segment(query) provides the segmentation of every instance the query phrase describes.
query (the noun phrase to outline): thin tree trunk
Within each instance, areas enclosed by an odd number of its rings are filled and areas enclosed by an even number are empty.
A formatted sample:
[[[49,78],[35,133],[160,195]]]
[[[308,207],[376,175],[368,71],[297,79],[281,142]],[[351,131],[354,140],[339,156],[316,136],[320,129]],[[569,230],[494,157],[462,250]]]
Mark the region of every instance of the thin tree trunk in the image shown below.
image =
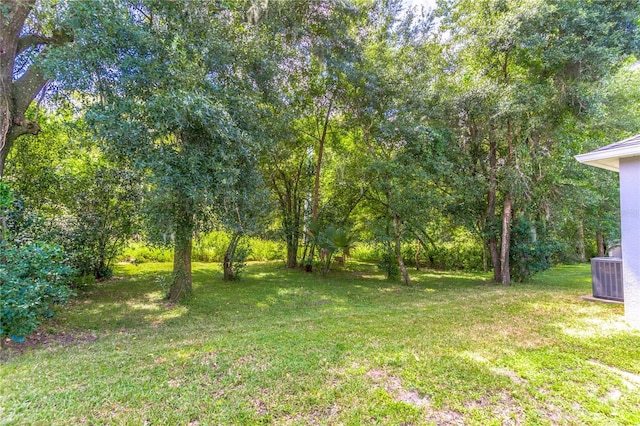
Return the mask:
[[[504,203],[502,221],[501,248],[501,283],[504,285],[511,285],[510,270],[510,250],[511,234],[512,212],[512,194],[508,192],[505,196]],[[507,123],[507,144],[508,148],[507,167],[514,167],[514,153],[512,129],[511,121],[508,118]]]
[[[395,249],[395,253],[404,281],[407,286],[411,286],[411,281],[405,264],[402,258],[401,249],[401,240],[400,225],[399,216],[396,214],[394,214],[394,227]]]
[[[603,234],[600,230],[596,232],[597,252],[597,257],[605,257],[606,248]]]
[[[325,115],[321,134],[318,140],[319,144],[318,149],[318,154],[315,173],[315,177],[312,204],[312,218],[316,223],[319,218],[319,192],[322,162],[325,144],[328,131],[329,121],[333,105],[333,99],[331,99]],[[312,244],[306,267],[307,272],[311,272],[315,248]]]
[[[321,134],[318,140],[319,144],[317,161],[315,173],[315,178],[313,195],[312,214],[313,220],[317,221],[319,212],[319,190],[324,147],[328,131],[329,121],[333,106],[333,99],[331,99],[327,108],[327,111],[324,120]]]
[[[313,272],[313,261],[315,254],[315,252],[316,244],[312,242],[310,245],[308,253],[309,253],[306,264],[305,265],[305,272]]]
[[[581,219],[578,224],[578,252],[580,259],[581,262],[586,262],[585,240],[584,227],[583,222]]]
[[[232,236],[229,244],[225,253],[223,261],[223,280],[231,280],[235,279],[235,275],[233,269],[233,260],[235,253],[240,237],[240,232],[234,232]]]
[[[192,215],[189,206],[183,205],[180,217],[176,218],[174,250],[174,261],[172,278],[172,282],[169,293],[169,300],[173,302],[178,302],[188,297],[192,294],[192,284],[191,261],[193,231],[194,225]]]
[[[512,201],[510,196],[506,196],[504,202],[502,229],[501,254],[500,263],[501,261],[501,274],[502,278],[501,283],[504,285],[510,285],[511,281],[510,276],[510,238],[511,230],[512,208]]]
[[[502,278],[500,258],[498,247],[498,239],[496,234],[497,230],[495,228],[497,219],[496,216],[496,202],[497,180],[496,176],[497,154],[497,144],[492,137],[489,144],[489,186],[487,194],[487,210],[486,215],[489,226],[489,233],[488,244],[494,276],[494,281],[501,282]]]
[[[297,267],[297,241],[291,241],[288,237],[287,246],[287,256],[286,267],[289,268],[293,268]]]
[[[419,238],[417,241],[417,247],[416,252],[414,258],[416,269],[418,271],[420,271],[419,254],[420,256],[421,244]]]
[[[287,257],[286,268],[293,268],[297,267],[297,256],[299,241],[299,233],[300,222],[299,211],[296,211],[297,207],[293,206],[294,211],[286,212],[287,216],[284,221],[285,238],[286,244]]]

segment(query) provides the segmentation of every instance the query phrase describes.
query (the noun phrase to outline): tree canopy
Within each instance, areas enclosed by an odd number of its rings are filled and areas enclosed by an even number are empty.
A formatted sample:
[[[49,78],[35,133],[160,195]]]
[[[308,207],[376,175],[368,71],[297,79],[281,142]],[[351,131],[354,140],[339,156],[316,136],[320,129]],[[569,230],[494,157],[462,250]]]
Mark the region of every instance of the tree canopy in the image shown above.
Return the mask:
[[[400,1],[162,1],[154,0],[62,1],[12,0],[2,6],[0,137],[0,175],[12,184],[25,209],[46,221],[61,217],[59,207],[70,221],[62,228],[88,234],[69,223],[90,224],[106,234],[94,240],[68,237],[63,247],[79,253],[95,247],[91,272],[105,271],[124,241],[132,237],[173,246],[174,272],[167,296],[175,302],[191,294],[191,255],[194,238],[217,228],[233,234],[225,258],[231,260],[242,234],[284,241],[286,267],[329,272],[332,259],[349,256],[356,242],[373,247],[376,259],[391,277],[398,271],[409,286],[408,266],[491,268],[495,281],[505,284],[524,279],[555,261],[583,260],[616,243],[616,183],[613,178],[577,165],[571,155],[638,131],[638,71],[633,66],[638,52],[640,7],[629,1],[592,2],[551,0],[441,1],[433,12],[407,7]],[[58,128],[51,142],[17,137]],[[55,238],[34,231],[35,238]],[[70,161],[68,152],[83,153]]]

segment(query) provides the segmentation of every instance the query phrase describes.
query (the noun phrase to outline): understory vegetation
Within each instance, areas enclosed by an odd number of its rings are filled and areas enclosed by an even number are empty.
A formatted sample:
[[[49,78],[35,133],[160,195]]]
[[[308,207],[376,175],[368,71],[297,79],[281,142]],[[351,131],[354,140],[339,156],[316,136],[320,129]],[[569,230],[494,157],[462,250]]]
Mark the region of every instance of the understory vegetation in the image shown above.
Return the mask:
[[[282,262],[250,263],[241,282],[223,282],[221,266],[194,263],[194,298],[178,306],[164,301],[156,280],[170,277],[171,264],[116,265],[114,279],[89,285],[55,320],[50,320],[26,342],[27,348],[13,344],[4,350],[0,367],[0,424],[267,424],[636,424],[640,423],[640,334],[624,325],[621,305],[586,302],[579,298],[591,291],[588,265],[558,267],[536,276],[531,283],[508,287],[493,284],[488,273],[411,272],[412,288],[385,279],[375,266],[354,261],[326,277],[284,269]]]

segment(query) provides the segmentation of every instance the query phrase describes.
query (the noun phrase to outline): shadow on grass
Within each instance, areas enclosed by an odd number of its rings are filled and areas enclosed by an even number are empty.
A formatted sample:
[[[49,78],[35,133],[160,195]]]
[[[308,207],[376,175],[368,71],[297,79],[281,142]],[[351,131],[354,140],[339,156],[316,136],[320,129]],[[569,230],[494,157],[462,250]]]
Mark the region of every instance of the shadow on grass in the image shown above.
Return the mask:
[[[386,280],[373,264],[351,262],[325,276],[285,268],[281,263],[250,263],[239,281],[223,282],[219,264],[193,263],[194,297],[179,305],[171,304],[164,299],[160,281],[170,279],[171,263],[132,265],[118,265],[115,272],[117,277],[109,281],[92,285],[72,303],[72,309],[63,309],[62,320],[68,327],[107,331],[145,327],[157,328],[164,325],[179,325],[190,321],[203,320],[215,322],[218,316],[223,324],[231,318],[254,317],[264,315],[265,319],[274,312],[284,321],[316,313],[320,315],[355,309],[377,309],[382,305],[394,310],[415,303],[418,293],[421,299],[431,303],[445,303],[454,305],[466,297],[474,299],[482,298],[487,291],[496,293],[495,298],[501,297],[500,286],[493,285],[486,274],[430,271],[411,271],[414,286],[405,286],[399,281]],[[528,284],[532,290],[542,289],[547,290],[584,286],[584,268],[566,267],[561,273],[536,279],[533,284]],[[567,276],[562,285],[557,284],[558,276]]]
[[[142,326],[156,326],[167,320],[187,314],[188,308],[169,303],[165,300],[159,281],[170,277],[170,273],[166,266],[160,269],[157,264],[141,267],[136,267],[132,265],[119,265],[116,269],[116,277],[104,282],[96,283],[78,292],[78,297],[71,302],[71,306],[62,310],[61,321],[71,328],[81,328],[106,331],[134,328]]]

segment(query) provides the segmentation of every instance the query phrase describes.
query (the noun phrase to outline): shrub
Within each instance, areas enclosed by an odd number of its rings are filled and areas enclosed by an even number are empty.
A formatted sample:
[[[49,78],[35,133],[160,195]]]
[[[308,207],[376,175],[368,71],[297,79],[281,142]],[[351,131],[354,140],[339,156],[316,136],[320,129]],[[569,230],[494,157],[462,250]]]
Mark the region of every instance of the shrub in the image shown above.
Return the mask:
[[[123,251],[118,260],[137,263],[158,262],[169,262],[173,260],[173,253],[171,248],[157,246],[136,242],[131,242]]]
[[[68,285],[75,270],[68,266],[66,257],[62,249],[58,246],[41,243],[35,243],[20,247],[3,242],[0,246],[0,337],[10,336],[19,337],[28,335],[39,325],[42,319],[53,316],[53,305],[66,303],[72,292]]]
[[[356,243],[353,250],[351,250],[350,256],[354,259],[359,261],[366,262],[379,262],[383,255],[383,249],[373,243]]]
[[[194,261],[205,262],[222,262],[226,251],[232,237],[227,232],[221,231],[213,231],[195,239],[192,254],[192,258]]]
[[[249,244],[250,249],[248,255],[247,260],[252,261],[261,261],[280,260],[286,258],[285,247],[284,242],[276,241],[254,237],[249,237]]]
[[[193,245],[192,260],[199,262],[222,262],[230,240],[230,235],[223,231],[213,231],[195,240]],[[140,263],[151,262],[168,262],[173,260],[173,248],[169,246],[148,245],[140,242],[130,242],[117,259],[124,261]],[[260,261],[279,260],[285,258],[284,244],[281,242],[263,239],[255,237],[249,237],[247,244],[246,261]]]
[[[523,217],[519,217],[514,223],[512,230],[512,237],[510,251],[510,270],[512,277],[515,281],[521,282],[525,281],[534,274],[548,269],[553,265],[552,260],[555,255],[563,250],[563,245],[559,242],[540,236],[535,236],[532,230],[534,227],[532,223]]]
[[[388,279],[394,279],[400,277],[400,271],[397,259],[391,256],[387,253],[384,253],[381,260],[379,261],[377,265],[380,270],[383,271]]]

